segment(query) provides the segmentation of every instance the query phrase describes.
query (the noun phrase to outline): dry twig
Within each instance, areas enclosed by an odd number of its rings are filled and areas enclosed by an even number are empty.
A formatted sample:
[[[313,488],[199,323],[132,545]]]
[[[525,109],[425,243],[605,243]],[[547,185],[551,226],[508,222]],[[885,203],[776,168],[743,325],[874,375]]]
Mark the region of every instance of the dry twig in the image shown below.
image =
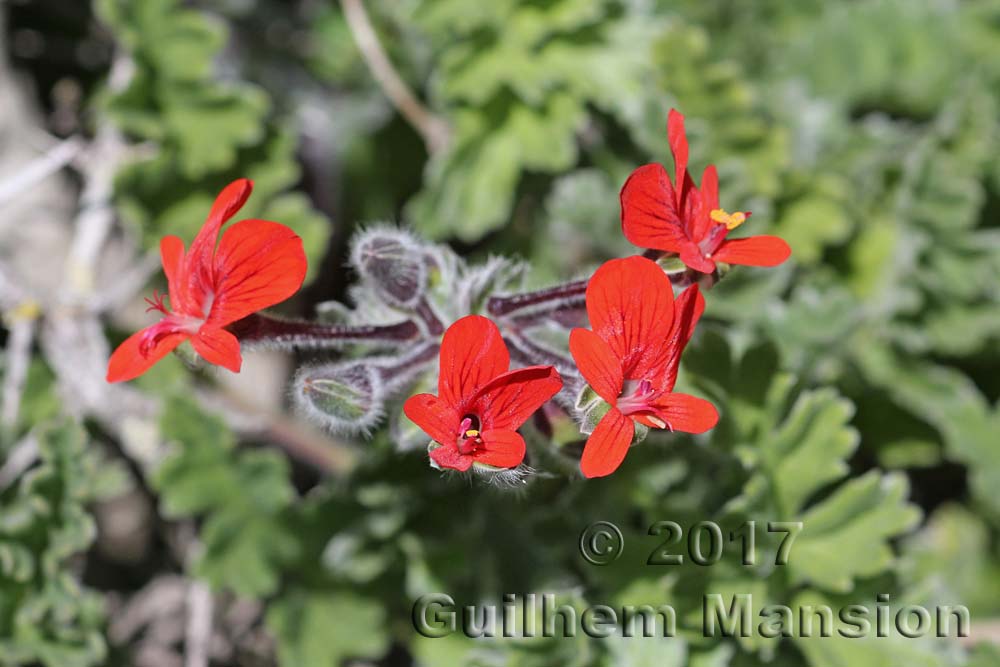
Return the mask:
[[[430,153],[437,153],[445,148],[449,140],[450,130],[447,123],[424,106],[395,70],[380,42],[366,11],[362,0],[340,0],[348,26],[367,65],[376,80],[393,105],[418,132],[422,137]]]

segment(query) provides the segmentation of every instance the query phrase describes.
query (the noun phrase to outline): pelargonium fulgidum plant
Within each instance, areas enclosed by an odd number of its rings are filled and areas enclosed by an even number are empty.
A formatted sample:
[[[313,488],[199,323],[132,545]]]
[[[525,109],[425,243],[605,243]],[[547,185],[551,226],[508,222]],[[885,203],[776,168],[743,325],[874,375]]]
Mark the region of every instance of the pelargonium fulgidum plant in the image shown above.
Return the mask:
[[[319,304],[315,321],[280,318],[261,311],[289,298],[302,284],[307,268],[300,238],[277,222],[247,219],[220,230],[250,196],[251,182],[241,178],[221,192],[201,230],[186,253],[181,239],[169,235],[160,243],[170,307],[158,296],[149,302],[162,319],[127,339],[110,357],[108,381],[136,378],[186,340],[205,361],[238,373],[243,352],[260,346],[302,350],[313,357],[299,368],[293,381],[293,396],[301,413],[338,434],[366,435],[388,418],[390,441],[402,452],[422,451],[431,466],[447,474],[472,474],[497,483],[524,482],[536,468],[577,469],[586,477],[605,477],[624,464],[627,452],[651,431],[699,433],[712,429],[720,416],[706,399],[674,391],[682,354],[706,306],[702,292],[721,277],[717,263],[777,266],[790,256],[788,244],[774,236],[727,238],[750,214],[720,209],[716,171],[709,165],[698,188],[687,172],[688,149],[681,114],[670,111],[667,136],[676,162],[673,182],[660,164],[640,167],[628,178],[621,192],[621,224],[626,238],[645,249],[643,255],[608,261],[589,277],[534,291],[523,291],[527,266],[498,256],[472,266],[447,246],[427,242],[398,227],[378,224],[356,233],[348,260],[359,280],[347,290],[351,306],[335,302]]]

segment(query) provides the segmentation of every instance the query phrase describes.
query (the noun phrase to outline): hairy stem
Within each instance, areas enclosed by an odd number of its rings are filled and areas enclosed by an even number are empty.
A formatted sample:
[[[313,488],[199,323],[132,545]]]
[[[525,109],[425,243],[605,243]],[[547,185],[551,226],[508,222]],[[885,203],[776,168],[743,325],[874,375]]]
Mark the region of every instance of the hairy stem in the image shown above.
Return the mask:
[[[391,387],[400,387],[411,381],[423,368],[437,359],[440,348],[439,344],[435,342],[427,342],[410,353],[405,355],[400,358],[377,364],[377,372],[385,385]]]
[[[521,311],[536,313],[548,313],[554,311],[567,311],[582,308],[585,304],[585,296],[589,278],[569,282],[535,291],[490,297],[487,302],[487,310],[493,317],[500,317],[512,314],[521,315]],[[667,273],[674,287],[684,288],[698,281],[700,275],[688,270],[678,273]],[[641,256],[654,261],[667,254],[657,250],[646,250]],[[717,279],[709,281],[701,277],[702,286],[711,287]]]
[[[489,297],[487,304],[487,309],[490,314],[497,317],[507,315],[520,310],[532,309],[549,305],[553,308],[576,307],[583,302],[589,278],[574,281],[535,291],[517,294]]]
[[[420,328],[413,322],[408,320],[388,325],[362,325],[356,326],[320,323],[300,320],[288,320],[257,313],[231,324],[228,328],[243,343],[284,347],[302,347],[316,349],[337,348],[350,343],[368,343],[377,342],[400,343],[417,338]]]
[[[428,330],[431,335],[436,336],[441,335],[444,331],[444,326],[431,307],[426,298],[422,298],[417,306],[416,313],[426,325]]]
[[[503,338],[508,344],[514,356],[519,358],[521,362],[531,365],[550,365],[556,368],[562,376],[578,376],[578,371],[574,362],[568,355],[564,355],[536,343],[518,332],[510,332]]]

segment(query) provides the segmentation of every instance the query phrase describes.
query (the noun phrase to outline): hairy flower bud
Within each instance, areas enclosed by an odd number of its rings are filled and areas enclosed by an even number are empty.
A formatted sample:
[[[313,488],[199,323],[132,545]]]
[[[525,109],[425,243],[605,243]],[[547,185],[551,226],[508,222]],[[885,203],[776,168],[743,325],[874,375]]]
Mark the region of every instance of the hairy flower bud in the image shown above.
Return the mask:
[[[346,434],[368,433],[377,423],[384,413],[384,388],[378,372],[372,365],[362,362],[351,361],[303,368],[297,375],[294,382],[294,397],[298,406],[306,415],[336,432]]]
[[[427,259],[423,243],[405,231],[386,227],[377,227],[359,232],[355,237],[351,249],[350,262],[365,282],[372,286],[380,298],[387,303],[396,307],[411,310],[416,308],[425,294],[427,286]]]

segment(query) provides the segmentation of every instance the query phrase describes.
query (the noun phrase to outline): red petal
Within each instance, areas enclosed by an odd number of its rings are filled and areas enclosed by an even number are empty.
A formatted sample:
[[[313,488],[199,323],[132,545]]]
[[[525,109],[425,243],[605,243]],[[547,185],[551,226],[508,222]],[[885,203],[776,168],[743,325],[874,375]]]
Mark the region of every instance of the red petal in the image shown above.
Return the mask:
[[[700,192],[697,198],[697,210],[693,211],[693,217],[691,223],[690,235],[692,239],[701,240],[707,235],[714,223],[711,219],[711,211],[719,208],[718,183],[717,171],[714,165],[708,165],[704,171],[702,176]]]
[[[184,255],[184,245],[182,240],[176,236],[169,235],[162,238],[160,242],[161,263],[168,282],[171,309],[176,312],[187,313],[181,301],[181,291],[180,286],[182,278]]]
[[[684,116],[675,109],[671,109],[668,115],[668,121],[667,128],[669,145],[674,158],[675,168],[675,181],[679,186],[685,183],[686,168],[688,161],[688,145],[684,125]]]
[[[782,239],[775,236],[755,236],[753,237],[730,240],[725,240],[713,255],[714,260],[740,265],[767,267],[777,266],[787,260],[791,254],[791,247]]]
[[[214,202],[205,223],[192,243],[189,255],[193,260],[205,265],[209,264],[217,241],[219,232],[223,224],[233,217],[236,213],[245,203],[252,192],[253,184],[250,180],[243,178],[232,182],[221,191]]]
[[[532,414],[562,388],[562,380],[555,368],[551,366],[535,366],[510,371],[495,378],[480,390],[474,402],[476,411],[482,418],[482,429],[515,429],[522,425]]]
[[[440,467],[452,469],[463,472],[468,470],[474,461],[473,455],[461,454],[454,444],[440,446],[432,450],[429,455]]]
[[[581,461],[581,470],[585,477],[592,478],[605,476],[615,471],[626,456],[634,435],[634,423],[616,408],[612,407],[596,426],[586,443]]]
[[[482,431],[481,436],[483,442],[481,448],[472,455],[476,462],[499,468],[512,468],[520,465],[524,458],[526,449],[525,442],[521,436],[513,430],[497,429]]]
[[[664,345],[662,375],[657,383],[660,390],[668,392],[672,390],[676,381],[681,354],[689,341],[705,308],[705,300],[696,283],[682,292],[677,298],[674,309],[674,317],[671,330]]]
[[[214,290],[214,268],[212,260],[222,225],[232,217],[243,205],[250,196],[253,185],[248,179],[238,179],[224,188],[217,197],[204,224],[192,243],[186,255],[177,290],[179,300],[188,310],[187,314],[202,317],[206,316],[201,307],[207,293]]]
[[[593,331],[608,343],[613,352],[622,363],[623,374],[627,378],[643,376],[656,363],[673,318],[673,292],[670,280],[654,261],[636,256],[608,261],[598,269],[590,280],[586,295],[587,309]]]
[[[242,361],[239,341],[233,334],[223,329],[219,329],[203,326],[198,334],[191,338],[192,344],[197,353],[210,363],[226,368],[236,374],[240,371]]]
[[[649,164],[638,168],[627,179],[620,193],[622,232],[629,241],[639,247],[675,252],[688,240],[683,229],[677,206],[677,195],[663,166],[659,164]]]
[[[407,417],[428,434],[435,441],[444,445],[454,445],[455,440],[458,436],[459,424],[461,417],[450,405],[433,395],[425,393],[410,397],[404,404],[403,410]]]
[[[307,270],[307,263],[301,239],[291,229],[279,223],[261,220],[245,220],[235,224],[224,233],[214,257],[214,298],[207,321],[211,326],[220,327],[285,300],[294,294],[302,284]]]
[[[713,404],[704,399],[686,394],[670,393],[661,397],[656,401],[655,406],[658,410],[658,416],[665,420],[673,430],[695,434],[702,433],[712,428],[717,424],[719,417],[718,413]]]
[[[692,269],[703,273],[710,274],[716,270],[716,266],[714,260],[710,258],[706,258],[697,245],[692,243],[687,245],[680,251],[680,260],[687,266]]]
[[[118,382],[130,380],[144,373],[167,354],[188,338],[189,334],[181,332],[167,334],[158,338],[151,349],[144,355],[139,351],[143,341],[158,325],[154,325],[133,334],[116,348],[109,360],[106,378],[108,382]]]
[[[463,409],[487,383],[508,370],[510,361],[509,354],[496,325],[486,317],[471,315],[460,319],[450,326],[443,336],[440,355],[439,394],[441,399],[458,409]]]
[[[678,209],[685,237],[695,244],[702,238],[697,234],[703,208],[701,192],[694,183],[689,172],[686,172],[682,188],[678,198]]]
[[[613,404],[621,394],[624,376],[621,363],[607,343],[591,330],[577,328],[570,333],[569,348],[580,372],[594,391],[606,401]]]

